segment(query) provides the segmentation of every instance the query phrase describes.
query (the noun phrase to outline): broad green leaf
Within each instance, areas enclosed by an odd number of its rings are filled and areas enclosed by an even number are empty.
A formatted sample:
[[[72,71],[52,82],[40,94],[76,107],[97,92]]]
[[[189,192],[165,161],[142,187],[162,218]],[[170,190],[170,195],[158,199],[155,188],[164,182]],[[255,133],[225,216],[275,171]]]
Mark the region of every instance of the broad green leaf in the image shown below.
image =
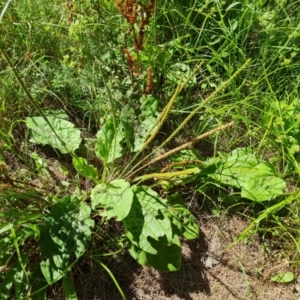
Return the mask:
[[[70,271],[64,276],[63,280],[63,284],[65,299],[68,300],[76,300],[78,299],[76,293],[74,285],[72,278],[71,272]]]
[[[130,187],[130,184],[124,180],[120,179],[112,181],[108,184],[101,184],[94,187],[91,193],[91,200],[93,210],[96,206],[100,204],[104,207],[104,212],[101,213],[101,215],[109,218],[115,217],[119,221],[123,220],[128,214],[131,209],[133,198],[133,193]]]
[[[235,187],[240,188],[242,197],[244,197],[254,201],[266,201],[283,194],[286,184],[283,180],[277,177],[273,168],[269,165],[263,162],[260,162],[258,158],[248,149],[244,148],[234,150],[230,155],[222,155],[221,159],[217,163],[213,163],[206,168],[203,173],[214,179],[216,182]]]
[[[172,229],[166,203],[157,193],[147,186],[133,186],[132,188],[134,195],[132,206],[128,216],[123,221],[126,231],[126,235],[133,244],[145,252],[153,254],[157,254],[157,249],[154,248],[148,238],[150,237],[158,241],[160,237],[166,236],[167,242],[172,243]]]
[[[136,152],[140,150],[147,139],[154,128],[157,118],[152,116],[147,118],[139,125],[139,127],[136,132],[135,136],[134,147],[134,152]]]
[[[246,177],[245,181],[241,183],[242,190],[241,191],[241,196],[248,199],[256,201],[262,201],[272,199],[280,195],[284,194],[284,190],[286,187],[286,183],[275,175],[272,170],[267,164],[261,163],[254,168]]]
[[[212,174],[208,175],[218,182],[241,188],[241,184],[245,179],[245,175],[252,171],[255,166],[260,163],[255,156],[250,150],[242,148],[234,150],[230,155],[223,155],[221,163],[219,163],[217,167]]]
[[[120,131],[123,135],[126,143],[128,147],[132,150],[134,147],[133,143],[134,129],[134,110],[128,105],[127,105],[121,110],[119,129]]]
[[[176,233],[180,236],[182,236],[187,239],[196,239],[199,234],[199,228],[197,220],[185,206],[183,201],[179,194],[174,194],[167,197],[167,201],[171,204],[168,207],[172,224],[176,227]]]
[[[67,254],[60,254],[62,253],[55,255],[53,253],[53,256],[43,261],[41,261],[40,265],[42,273],[48,284],[52,284],[56,282],[62,278],[67,270],[69,265],[70,255],[66,253]],[[54,247],[53,244],[48,246]]]
[[[158,254],[151,254],[144,251],[135,246],[136,245],[131,244],[129,251],[133,258],[137,260],[141,264],[146,266],[150,266],[158,270],[163,271],[176,271],[180,269],[181,265],[181,247],[179,239],[176,235],[173,238],[171,243],[167,240],[165,236],[159,237],[158,241],[153,239],[154,238],[149,238],[151,244],[156,250]]]
[[[114,126],[113,120],[112,119],[108,119],[101,129],[97,134],[97,141],[95,147],[95,152],[98,157],[103,160],[107,163],[111,163],[113,160],[122,156],[122,151],[123,149],[120,143],[121,143],[123,139],[123,135]]]
[[[96,168],[88,163],[85,158],[79,157],[73,157],[73,160],[72,158],[73,165],[79,174],[83,176],[92,180],[97,181],[98,179],[98,172]]]
[[[152,131],[154,130],[157,119],[157,115],[158,100],[154,97],[151,95],[148,95],[141,97],[140,101],[141,105],[140,110],[141,108],[141,114],[139,115],[139,119],[140,123],[136,131],[134,139],[134,152],[136,152],[140,150]]]
[[[293,272],[288,272],[284,273],[278,274],[272,277],[271,279],[273,282],[282,283],[287,283],[292,282],[295,278],[295,276]]]
[[[48,283],[51,284],[63,277],[69,265],[69,260],[72,253],[74,253],[78,259],[83,254],[87,247],[91,236],[91,232],[90,227],[94,227],[94,221],[90,219],[90,207],[84,202],[74,196],[69,196],[62,199],[53,206],[50,213],[45,217],[45,224],[41,230],[40,245],[41,254],[44,259],[41,263],[41,269],[44,276]]]
[[[158,99],[152,95],[145,95],[140,98],[141,107],[140,108],[141,112],[140,116],[139,116],[141,120],[144,120],[148,118],[156,115],[158,107]]]
[[[52,129],[43,117],[37,117],[29,118],[31,117],[26,118],[26,124],[29,129],[31,129],[32,137],[31,141],[38,144],[45,145],[49,145],[59,150],[63,154],[70,152],[74,152],[77,148],[78,149],[82,140],[80,136],[80,130],[76,129],[72,123],[63,119],[54,117],[49,115],[47,118],[52,127]],[[60,140],[56,137],[59,136]],[[55,132],[54,134],[53,129]]]

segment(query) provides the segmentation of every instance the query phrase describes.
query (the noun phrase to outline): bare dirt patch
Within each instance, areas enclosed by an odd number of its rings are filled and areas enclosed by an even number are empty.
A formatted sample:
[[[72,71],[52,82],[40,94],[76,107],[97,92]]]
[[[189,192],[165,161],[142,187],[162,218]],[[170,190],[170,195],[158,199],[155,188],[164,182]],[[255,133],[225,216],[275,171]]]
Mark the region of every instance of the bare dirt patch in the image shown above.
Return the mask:
[[[241,242],[226,251],[227,246],[233,242],[246,226],[246,222],[237,217],[225,218],[218,222],[212,218],[204,221],[201,227],[202,233],[198,240],[183,244],[183,254],[182,269],[176,273],[166,274],[144,268],[137,274],[132,286],[135,292],[135,299],[141,300],[144,299],[172,299],[176,300],[187,299],[191,300],[202,299],[285,299],[298,299],[293,292],[293,284],[281,285],[270,282],[270,277],[280,272],[287,271],[291,269],[288,261],[273,262],[271,266],[266,259],[266,254],[260,242],[258,236],[254,236],[245,242]],[[206,264],[209,259],[215,260],[212,264]]]
[[[118,262],[110,261],[107,265],[116,278],[126,295],[127,299],[138,300],[180,300],[237,299],[288,300],[297,299],[293,283],[289,284],[277,284],[270,281],[271,277],[278,273],[290,271],[297,272],[290,264],[288,259],[270,259],[262,246],[260,238],[256,235],[226,250],[227,246],[231,244],[248,224],[237,216],[222,218],[202,217],[201,234],[197,240],[183,243],[183,250],[182,267],[180,271],[169,273],[159,272],[150,268],[140,266],[128,256]],[[80,278],[77,286],[79,299],[97,300],[112,299],[122,299],[108,274],[101,269],[89,266],[90,270],[81,270],[86,276]],[[212,262],[206,263],[212,258]]]

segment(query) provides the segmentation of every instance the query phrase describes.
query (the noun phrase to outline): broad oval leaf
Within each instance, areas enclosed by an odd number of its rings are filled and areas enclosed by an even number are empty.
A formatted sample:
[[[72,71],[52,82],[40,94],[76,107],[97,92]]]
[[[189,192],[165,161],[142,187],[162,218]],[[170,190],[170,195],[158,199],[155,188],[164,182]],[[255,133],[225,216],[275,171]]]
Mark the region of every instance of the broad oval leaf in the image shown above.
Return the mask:
[[[104,206],[104,212],[101,213],[101,215],[109,218],[115,217],[119,221],[123,220],[128,214],[131,209],[133,198],[133,193],[130,187],[129,183],[122,179],[112,181],[108,184],[100,184],[94,187],[91,193],[92,208],[95,209],[96,206],[100,204]]]
[[[157,241],[161,237],[165,236],[168,242],[171,243],[173,238],[172,233],[171,220],[170,222],[167,206],[163,199],[154,191],[150,188],[146,186],[133,186],[132,189],[134,193],[134,197],[129,215],[123,220],[126,231],[126,235],[132,243],[147,253],[157,254],[157,249],[154,248],[148,238],[150,237]]]
[[[273,282],[282,283],[287,283],[292,282],[295,278],[295,276],[293,272],[288,272],[284,273],[278,274],[272,277],[271,279]]]
[[[80,130],[76,129],[72,123],[64,119],[58,118],[51,116],[47,116],[48,123],[44,118],[40,117],[26,118],[26,124],[29,129],[31,129],[32,137],[31,141],[38,144],[45,145],[49,145],[59,150],[63,155],[69,152],[73,152],[78,149],[82,140],[80,136]],[[51,127],[49,126],[48,121],[51,125]]]
[[[280,195],[284,194],[284,190],[286,186],[286,182],[277,177],[273,168],[269,165],[259,160],[251,151],[250,149],[244,148],[235,149],[230,155],[223,154],[220,160],[215,163],[209,164],[204,173],[205,173],[219,183],[240,188],[242,197],[255,201],[265,201],[270,200]],[[214,171],[212,172],[207,172],[208,168]]]
[[[278,196],[283,194],[286,187],[286,182],[279,178],[273,173],[271,168],[267,164],[262,163],[254,167],[249,174],[245,176],[246,180],[240,184],[242,188],[241,193],[241,197],[247,198],[254,201],[263,201],[272,199]]]

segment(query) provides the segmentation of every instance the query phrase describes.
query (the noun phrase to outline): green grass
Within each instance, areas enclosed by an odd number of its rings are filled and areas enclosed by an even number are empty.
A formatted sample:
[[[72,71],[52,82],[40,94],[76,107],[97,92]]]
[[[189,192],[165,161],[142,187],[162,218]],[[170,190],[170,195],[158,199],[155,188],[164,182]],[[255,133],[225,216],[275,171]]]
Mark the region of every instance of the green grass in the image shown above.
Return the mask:
[[[7,282],[7,290],[1,292],[9,293],[14,276],[27,274],[24,269],[28,259],[39,255],[39,229],[55,203],[72,193],[89,203],[91,188],[100,181],[93,174],[95,168],[100,175],[101,184],[108,184],[114,180],[125,178],[134,182],[132,176],[157,190],[164,189],[165,196],[187,185],[213,202],[213,212],[221,214],[228,210],[238,214],[238,208],[247,206],[249,212],[245,217],[252,221],[241,237],[257,231],[264,237],[266,233],[278,237],[282,234],[291,259],[298,265],[299,233],[298,194],[300,146],[300,104],[299,100],[300,70],[300,10],[299,1],[252,1],[244,0],[240,2],[191,0],[187,1],[175,1],[157,0],[152,18],[145,32],[143,50],[138,53],[134,50],[134,42],[131,27],[123,17],[114,1],[90,0],[72,2],[35,0],[12,2],[0,1],[3,16],[0,25],[0,214],[0,235],[7,253],[0,256],[1,264],[7,271],[0,275],[0,283]],[[226,155],[241,147],[247,147],[261,163],[266,163],[274,176],[288,185],[283,194],[258,201],[241,196],[241,189],[216,176],[220,164],[226,165]],[[78,149],[61,154],[56,148],[32,143],[32,133],[27,126],[29,118],[42,115],[49,110],[61,112],[79,130],[83,141]],[[169,137],[191,112],[194,116],[174,140],[162,150],[169,151],[233,120],[235,124],[228,130],[218,131],[193,145],[198,154],[187,152],[156,161],[150,154]],[[118,239],[108,230],[109,221],[97,215],[97,225],[89,251],[122,251],[127,245],[123,235]],[[156,140],[146,147],[141,155],[137,145],[131,145],[139,139],[139,146],[145,145],[146,131],[159,124],[158,114],[164,110],[174,92],[176,96],[166,121],[161,128]],[[120,157],[111,161],[101,149],[94,150],[101,133],[114,151],[113,158],[120,152]],[[147,182],[168,165],[168,172],[178,172],[175,179]],[[201,62],[202,66],[186,84],[178,96],[175,91],[179,81],[184,82]],[[193,111],[229,79],[228,85],[194,114]],[[153,84],[149,95],[144,96],[147,83],[147,70],[151,66]],[[191,170],[199,167],[199,160],[208,166],[200,179]],[[132,54],[136,64],[134,72],[129,66],[123,47]],[[97,230],[103,231],[112,240],[108,246],[99,238]],[[85,158],[84,169],[76,167],[73,159],[78,156]],[[21,283],[14,288],[20,299],[27,293]],[[232,77],[248,58],[250,63],[237,77]],[[32,263],[32,273],[37,277],[42,275],[37,264]],[[47,286],[46,281],[32,284],[40,287]],[[103,128],[115,134],[111,140]],[[117,133],[119,124],[123,124],[123,133]],[[67,274],[66,289],[72,288]],[[31,242],[33,246],[29,255],[26,249]],[[28,219],[20,219],[21,214],[28,214]],[[53,160],[59,165],[53,171]],[[46,117],[45,129],[50,124]]]

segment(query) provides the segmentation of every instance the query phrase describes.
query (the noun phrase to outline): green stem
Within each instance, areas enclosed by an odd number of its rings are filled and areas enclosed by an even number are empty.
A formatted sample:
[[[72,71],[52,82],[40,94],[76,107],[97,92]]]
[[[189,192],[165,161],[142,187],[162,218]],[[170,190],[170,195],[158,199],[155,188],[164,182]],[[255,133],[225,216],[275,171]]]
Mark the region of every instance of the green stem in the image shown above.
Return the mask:
[[[100,264],[100,266],[104,268],[107,272],[113,281],[117,288],[119,292],[122,297],[122,299],[126,300],[126,297],[124,293],[118,283],[115,277],[112,272],[111,272],[107,266],[100,261],[96,259],[93,256],[92,259],[96,261],[96,262]]]
[[[155,178],[159,179],[172,178],[184,175],[196,174],[200,169],[196,167],[197,168],[194,168],[178,171],[163,173],[158,173],[146,174],[135,178],[132,182],[143,181],[150,179],[155,179]]]

